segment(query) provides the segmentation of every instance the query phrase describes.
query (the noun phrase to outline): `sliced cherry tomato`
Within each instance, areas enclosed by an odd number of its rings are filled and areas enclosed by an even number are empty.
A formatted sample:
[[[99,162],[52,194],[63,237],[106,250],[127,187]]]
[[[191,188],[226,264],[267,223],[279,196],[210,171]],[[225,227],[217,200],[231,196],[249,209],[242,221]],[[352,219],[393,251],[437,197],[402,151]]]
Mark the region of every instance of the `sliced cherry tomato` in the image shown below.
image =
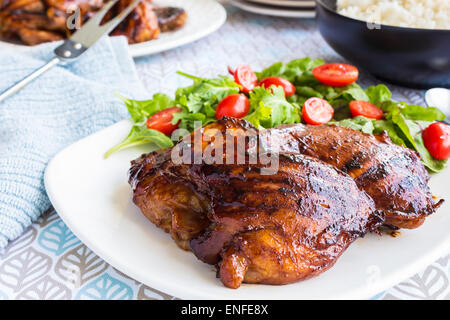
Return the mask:
[[[362,116],[366,117],[367,118],[379,120],[383,117],[383,113],[382,109],[381,109],[375,105],[369,102],[361,100],[354,100],[349,103],[350,110],[353,117]]]
[[[312,97],[305,101],[302,111],[302,116],[306,123],[314,125],[320,125],[329,122],[332,118],[334,114],[334,110],[332,106],[325,100],[317,97]]]
[[[233,94],[224,98],[218,105],[216,109],[216,119],[220,119],[225,116],[239,118],[241,118],[248,114],[250,108],[250,104],[248,98],[243,94]]]
[[[156,113],[147,119],[147,128],[152,129],[162,132],[166,135],[170,135],[172,132],[178,128],[179,122],[176,125],[172,124],[173,114],[182,111],[182,109],[177,107],[171,107],[173,108],[168,108],[160,111]]]
[[[433,157],[440,160],[444,160],[450,158],[450,126],[446,124],[439,122],[435,122],[430,125],[423,131],[422,136],[424,141],[424,145]]]
[[[239,65],[234,72],[234,76],[235,82],[241,86],[243,92],[247,93],[253,90],[257,84],[258,80],[256,75],[249,66],[245,65]],[[231,69],[228,70],[231,71]]]
[[[292,95],[296,92],[295,86],[289,81],[283,78],[274,76],[272,76],[264,79],[260,81],[258,85],[260,86],[264,86],[266,89],[273,85],[277,86],[281,86],[283,89],[286,97],[288,97]]]
[[[235,71],[233,70],[231,66],[228,66],[227,68],[230,75],[234,76]]]
[[[330,63],[328,64],[320,65],[312,70],[314,77],[320,82],[327,85],[332,86],[344,86],[350,84],[354,82],[358,79],[359,73],[358,69],[351,65],[339,63]]]

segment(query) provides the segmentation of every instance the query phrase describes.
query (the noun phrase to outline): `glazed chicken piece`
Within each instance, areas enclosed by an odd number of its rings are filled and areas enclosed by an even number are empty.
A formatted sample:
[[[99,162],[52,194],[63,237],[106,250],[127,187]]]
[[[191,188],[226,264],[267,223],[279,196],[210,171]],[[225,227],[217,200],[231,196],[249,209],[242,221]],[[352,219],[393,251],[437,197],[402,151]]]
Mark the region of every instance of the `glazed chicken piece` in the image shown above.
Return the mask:
[[[435,203],[428,186],[429,176],[417,153],[407,148],[393,144],[386,133],[376,135],[366,134],[349,128],[333,125],[312,126],[308,125],[297,124],[283,126],[276,129],[268,130],[261,135],[272,135],[272,141],[280,141],[279,148],[280,152],[309,155],[330,164],[348,174],[354,179],[359,188],[369,194],[375,202],[377,209],[383,211],[386,217],[386,225],[396,228],[404,228],[413,229],[422,225],[426,217],[434,212],[442,204],[443,200]],[[273,148],[267,143],[263,143],[266,150],[270,150]]]
[[[64,39],[72,34],[76,29],[69,26],[79,27],[103,7],[107,0],[0,0],[0,37],[20,41],[28,45],[33,45],[45,42]],[[161,32],[176,30],[184,25],[186,20],[186,13],[183,9],[170,7],[160,8],[152,4],[152,0],[142,0],[130,14],[111,34],[116,35],[125,35],[130,43],[137,43],[157,39]],[[104,22],[114,17],[127,6],[132,0],[120,0],[105,16]]]
[[[158,21],[161,32],[166,32],[176,30],[180,28],[186,23],[187,15],[184,9],[175,7],[163,7],[161,8],[155,8],[154,11],[158,18]]]
[[[160,31],[157,17],[150,2],[143,1],[137,5],[137,6],[128,16],[110,35],[123,35],[127,37],[129,43],[137,43],[152,40],[158,38]],[[113,7],[112,12],[115,12],[114,16],[126,8],[133,0],[121,0],[117,5]],[[107,16],[105,16],[105,21],[109,20]]]
[[[169,232],[180,247],[191,250],[201,261],[216,265],[219,277],[225,286],[235,289],[243,283],[285,284],[309,278],[330,268],[349,245],[357,238],[376,228],[383,223],[383,216],[375,211],[372,199],[363,191],[359,190],[352,178],[332,166],[311,157],[302,155],[282,155],[279,160],[279,169],[275,171],[263,171],[269,169],[261,157],[255,157],[254,151],[258,151],[258,131],[243,120],[223,119],[198,131],[201,140],[194,140],[195,133],[169,150],[144,155],[132,163],[130,171],[130,181],[134,194],[133,200],[145,216],[158,226]],[[235,146],[231,154],[224,146],[229,141],[236,141],[244,136],[244,130],[250,131],[241,150]],[[207,158],[197,158],[202,154],[212,154],[217,162],[213,163]],[[184,162],[173,156],[182,154]],[[218,147],[222,147],[223,153],[218,152]],[[228,136],[223,134],[228,128]]]
[[[44,5],[41,0],[0,0],[0,10],[5,11],[21,12],[36,13],[44,13],[44,9],[45,9]]]

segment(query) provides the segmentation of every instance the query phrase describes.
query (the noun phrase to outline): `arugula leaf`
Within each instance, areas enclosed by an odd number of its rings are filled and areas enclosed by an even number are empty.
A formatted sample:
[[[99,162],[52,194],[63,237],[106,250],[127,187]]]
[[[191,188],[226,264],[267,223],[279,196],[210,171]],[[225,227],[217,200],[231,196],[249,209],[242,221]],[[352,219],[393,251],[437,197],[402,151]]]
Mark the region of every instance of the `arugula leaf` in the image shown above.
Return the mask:
[[[267,107],[271,109],[271,116],[268,118],[260,119],[259,124],[265,128],[270,128],[275,127],[281,124],[296,123],[300,122],[300,109],[296,104],[292,104],[287,101],[283,90],[281,87],[271,86],[268,90],[263,87],[256,87],[250,94],[250,112],[252,112],[263,106]],[[267,113],[267,109],[259,112]]]
[[[162,133],[158,131],[152,129],[148,129],[145,125],[134,125],[131,130],[128,136],[120,143],[116,145],[110,149],[105,153],[105,158],[107,158],[112,154],[120,150],[134,146],[143,144],[150,143],[150,149],[153,151],[160,149],[164,149],[173,146],[173,143],[171,139]]]
[[[122,100],[126,106],[130,115],[132,119],[135,124],[142,124],[152,115],[164,109],[172,107],[176,104],[173,99],[166,95],[161,93],[156,93],[158,94],[153,95],[152,99],[143,101],[128,99],[118,94],[115,95]]]

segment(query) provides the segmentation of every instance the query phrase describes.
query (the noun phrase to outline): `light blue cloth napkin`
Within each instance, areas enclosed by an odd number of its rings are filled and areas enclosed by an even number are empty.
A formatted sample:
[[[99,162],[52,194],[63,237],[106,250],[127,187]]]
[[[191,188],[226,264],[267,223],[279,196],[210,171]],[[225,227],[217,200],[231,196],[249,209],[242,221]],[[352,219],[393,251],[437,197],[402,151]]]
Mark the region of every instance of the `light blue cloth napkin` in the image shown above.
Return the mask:
[[[0,250],[6,246],[8,241],[16,238],[51,205],[46,195],[43,180],[44,170],[49,160],[64,147],[101,129],[129,116],[121,101],[113,93],[118,92],[128,97],[142,98],[144,90],[138,78],[133,60],[129,53],[126,39],[122,37],[105,37],[85,53],[78,61],[66,66],[57,66],[36,80],[14,96],[0,103]],[[2,91],[51,59],[54,47],[59,44],[52,43],[34,47],[22,54],[13,51],[1,50],[0,55],[0,91]]]

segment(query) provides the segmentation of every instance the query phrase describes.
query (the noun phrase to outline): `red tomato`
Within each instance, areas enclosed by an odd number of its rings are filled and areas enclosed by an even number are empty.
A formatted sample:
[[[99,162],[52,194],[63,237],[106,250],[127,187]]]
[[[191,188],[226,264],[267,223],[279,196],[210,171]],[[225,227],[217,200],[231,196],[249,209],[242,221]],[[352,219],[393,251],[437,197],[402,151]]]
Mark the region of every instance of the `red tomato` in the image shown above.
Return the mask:
[[[259,86],[264,86],[267,90],[271,85],[280,86],[283,88],[286,97],[293,95],[296,91],[295,87],[292,83],[285,79],[280,77],[272,76],[264,79],[259,82]]]
[[[179,122],[176,125],[172,124],[173,114],[182,111],[182,109],[177,107],[171,107],[173,108],[168,108],[160,111],[156,113],[147,119],[147,128],[152,129],[162,132],[166,135],[170,135],[172,132],[178,128]]]
[[[332,118],[334,114],[334,110],[332,106],[325,100],[317,97],[312,97],[305,101],[302,111],[302,116],[306,123],[314,125],[320,125],[329,122]]]
[[[358,79],[359,73],[358,69],[351,65],[339,63],[330,63],[328,64],[320,65],[312,70],[314,77],[320,82],[326,85],[333,86],[344,86],[350,84],[354,82]]]
[[[381,109],[375,105],[369,102],[361,100],[353,100],[355,101],[351,101],[349,105],[351,113],[353,117],[359,116],[363,116],[367,118],[379,120],[383,117],[383,113],[382,109]]]
[[[430,153],[433,157],[440,160],[444,160],[450,157],[450,127],[446,124],[439,122],[435,122],[430,125],[423,131],[422,135],[424,142],[425,146]]]
[[[256,85],[258,80],[256,75],[249,66],[245,65],[239,65],[234,72],[234,76],[235,82],[241,86],[243,92],[247,93],[253,90]],[[231,69],[228,70],[231,71]]]
[[[225,116],[239,118],[241,118],[248,114],[250,108],[250,104],[248,98],[243,94],[233,94],[224,98],[218,105],[216,109],[216,119],[220,119]]]
[[[228,66],[227,68],[230,75],[234,76],[235,71],[230,67],[232,66]]]

